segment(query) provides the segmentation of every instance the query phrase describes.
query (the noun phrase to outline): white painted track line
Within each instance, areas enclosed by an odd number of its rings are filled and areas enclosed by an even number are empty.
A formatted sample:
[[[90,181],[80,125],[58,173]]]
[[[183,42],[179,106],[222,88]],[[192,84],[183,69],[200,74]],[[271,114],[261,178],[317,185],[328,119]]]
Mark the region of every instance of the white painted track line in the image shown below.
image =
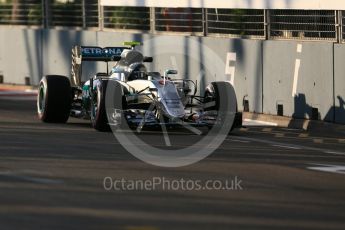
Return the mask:
[[[244,119],[243,122],[243,126],[272,126],[274,127],[279,125],[277,123],[269,122],[254,120],[248,119]]]
[[[335,151],[328,149],[319,148],[306,146],[299,145],[293,144],[289,144],[281,142],[266,140],[265,139],[253,138],[246,137],[232,136],[231,139],[228,138],[227,140],[229,140],[233,139],[256,142],[260,143],[264,143],[273,146],[278,147],[283,147],[293,149],[300,149],[314,151],[320,152],[328,154],[336,155],[340,155],[345,156],[345,152]]]

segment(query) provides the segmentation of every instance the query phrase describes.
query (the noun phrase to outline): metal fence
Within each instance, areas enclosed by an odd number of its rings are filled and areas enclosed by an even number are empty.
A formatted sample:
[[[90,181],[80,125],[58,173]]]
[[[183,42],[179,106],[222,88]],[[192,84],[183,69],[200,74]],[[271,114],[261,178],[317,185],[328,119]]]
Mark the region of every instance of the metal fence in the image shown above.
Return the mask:
[[[103,20],[102,24],[103,28],[117,29],[124,30],[139,30],[146,31],[150,30],[150,9],[143,7],[114,7],[110,6],[108,7],[104,7],[103,12]]]
[[[2,0],[0,3],[0,25],[17,25],[34,26],[38,26],[42,25],[43,10],[41,0],[14,1],[10,0]]]
[[[203,15],[204,17],[203,9],[189,8],[154,8],[155,18],[155,31],[163,32],[176,32],[199,33],[203,33],[203,20],[204,22]]]
[[[132,30],[155,33],[181,33],[199,36],[243,37],[257,39],[288,39],[338,41],[345,41],[345,11],[325,10],[266,10],[244,9],[212,9],[190,8],[161,8],[100,6],[98,0],[0,0],[0,25],[12,25],[35,26],[46,28],[66,27],[77,28],[96,28],[100,30]]]
[[[270,36],[273,38],[293,39],[318,40],[329,40],[333,41],[337,40],[336,11],[317,10],[271,10],[269,20],[270,18]]]
[[[89,0],[86,2],[85,0],[63,1],[59,1],[55,0],[53,1],[44,1],[47,5],[45,8],[46,10],[45,14],[48,22],[48,26],[51,27],[61,26],[64,27],[80,27],[84,28],[93,27],[98,27],[98,17],[99,19],[98,10],[98,0]]]
[[[210,34],[224,35],[250,37],[248,36],[252,36],[264,38],[265,36],[265,17],[264,10],[238,9],[207,9],[207,33]]]
[[[340,32],[341,36],[340,38],[342,42],[345,42],[345,11],[338,11],[339,15],[338,14],[339,18],[339,23],[340,21],[339,26],[340,30],[338,32],[339,34]]]

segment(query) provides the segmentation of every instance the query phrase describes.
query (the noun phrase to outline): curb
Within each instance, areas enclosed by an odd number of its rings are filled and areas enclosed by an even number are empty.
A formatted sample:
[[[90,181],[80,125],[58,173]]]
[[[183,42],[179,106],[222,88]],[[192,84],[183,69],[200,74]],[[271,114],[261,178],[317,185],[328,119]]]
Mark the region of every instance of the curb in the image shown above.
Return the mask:
[[[22,85],[8,84],[0,84],[0,99],[5,100],[3,99],[10,100],[21,100],[19,101],[26,100],[35,100],[35,97],[36,99],[38,93],[37,91],[37,87],[31,86]]]
[[[17,91],[34,90],[38,88],[35,86],[20,85],[14,84],[0,84],[0,90],[4,90],[2,91],[9,90]]]
[[[275,123],[280,127],[288,128],[299,129],[307,131],[320,132],[334,132],[339,133],[344,136],[345,136],[345,124],[338,124],[321,121],[309,120],[301,119],[297,119],[289,117],[278,116],[272,115],[260,114],[247,112],[243,112],[243,119],[249,119],[253,120],[266,122]]]

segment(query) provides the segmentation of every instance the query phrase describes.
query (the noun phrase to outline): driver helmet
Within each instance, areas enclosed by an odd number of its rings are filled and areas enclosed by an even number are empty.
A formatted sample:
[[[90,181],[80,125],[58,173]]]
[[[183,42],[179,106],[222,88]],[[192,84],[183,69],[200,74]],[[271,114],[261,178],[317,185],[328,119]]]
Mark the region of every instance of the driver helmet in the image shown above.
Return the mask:
[[[134,63],[129,66],[130,68],[130,72],[128,76],[128,81],[130,81],[140,79],[147,79],[147,69],[144,64],[140,63]]]

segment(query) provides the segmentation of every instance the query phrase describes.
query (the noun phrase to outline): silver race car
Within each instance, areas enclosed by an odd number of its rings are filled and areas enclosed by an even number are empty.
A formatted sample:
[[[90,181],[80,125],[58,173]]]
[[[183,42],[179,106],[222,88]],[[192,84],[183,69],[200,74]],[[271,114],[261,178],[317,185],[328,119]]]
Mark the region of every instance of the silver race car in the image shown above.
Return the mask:
[[[162,74],[158,72],[149,72],[145,66],[145,62],[152,62],[154,58],[145,56],[134,47],[142,44],[135,42],[125,42],[123,47],[95,47],[75,46],[72,50],[72,63],[71,80],[65,76],[53,75],[44,76],[40,82],[37,103],[38,114],[40,119],[45,122],[64,123],[71,117],[90,119],[93,127],[100,131],[106,131],[112,128],[118,129],[125,128],[136,128],[139,132],[143,127],[176,126],[201,126],[212,127],[215,123],[223,122],[219,118],[219,111],[222,110],[221,105],[227,105],[222,109],[235,111],[231,129],[242,126],[242,114],[237,111],[237,104],[227,103],[226,94],[230,97],[236,97],[232,85],[227,82],[212,82],[205,89],[203,95],[197,95],[197,83],[190,80],[176,79],[177,70],[168,69]],[[104,73],[97,73],[86,81],[82,83],[82,64],[90,61],[115,62],[113,68]],[[237,98],[232,98],[232,102]]]

